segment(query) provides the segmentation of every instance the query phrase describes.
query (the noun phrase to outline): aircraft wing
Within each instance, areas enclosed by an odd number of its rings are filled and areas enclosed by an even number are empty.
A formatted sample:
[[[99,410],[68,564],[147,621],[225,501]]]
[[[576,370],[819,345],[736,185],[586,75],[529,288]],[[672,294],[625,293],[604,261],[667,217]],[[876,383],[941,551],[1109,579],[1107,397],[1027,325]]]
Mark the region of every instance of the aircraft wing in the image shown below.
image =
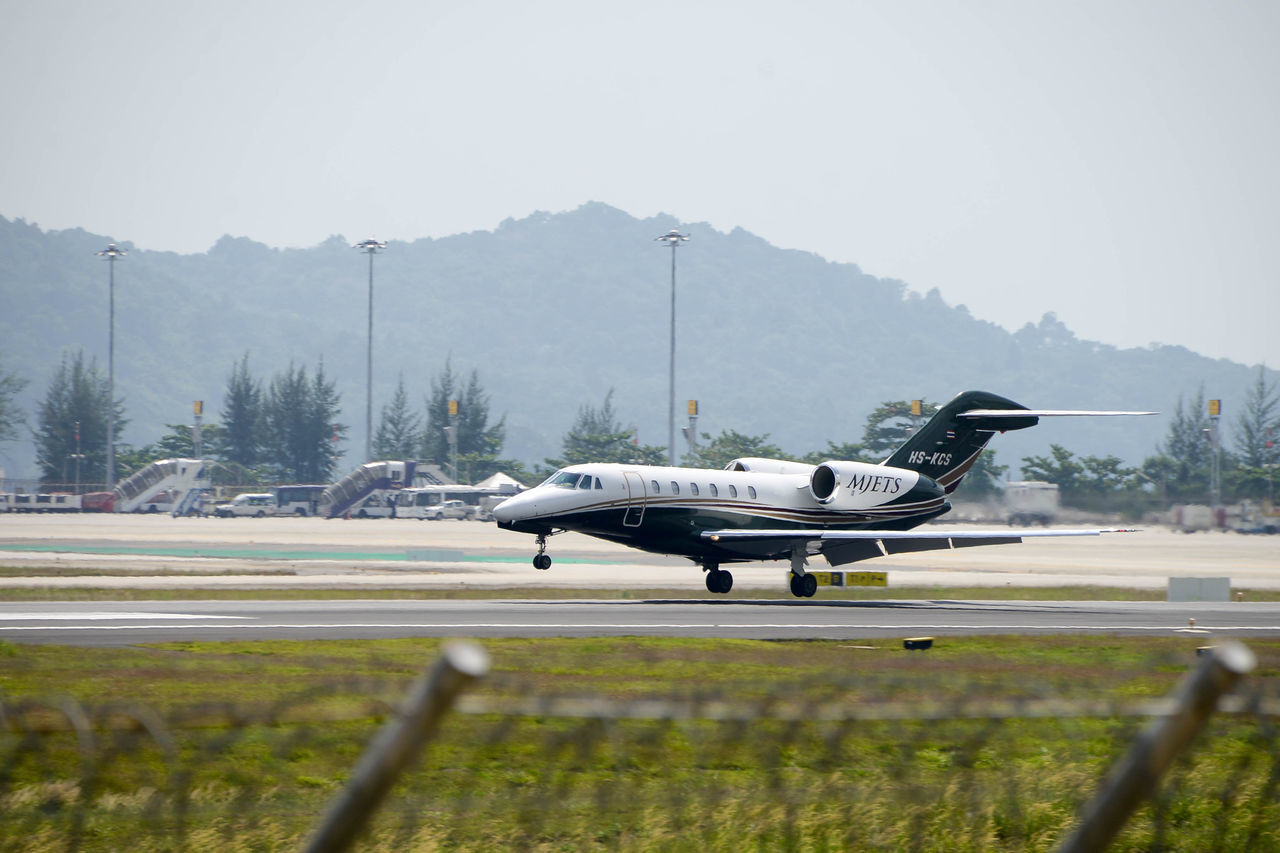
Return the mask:
[[[821,553],[834,566],[891,554],[931,550],[945,550],[975,546],[1018,543],[1029,537],[1092,536],[1116,532],[1133,532],[1132,528],[1085,528],[1032,530],[1013,532],[1005,528],[988,530],[951,530],[939,529],[895,531],[885,530],[755,530],[737,529],[704,531],[701,536],[728,550],[752,559],[782,558],[789,555],[797,545],[803,545],[810,553]]]

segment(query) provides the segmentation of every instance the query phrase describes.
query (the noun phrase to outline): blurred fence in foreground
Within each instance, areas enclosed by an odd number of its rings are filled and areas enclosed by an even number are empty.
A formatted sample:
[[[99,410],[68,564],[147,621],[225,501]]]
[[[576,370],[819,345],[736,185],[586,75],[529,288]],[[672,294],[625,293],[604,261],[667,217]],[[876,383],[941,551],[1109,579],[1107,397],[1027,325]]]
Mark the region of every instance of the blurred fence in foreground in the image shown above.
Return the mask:
[[[712,697],[632,700],[623,697],[538,697],[519,676],[494,675],[481,693],[463,696],[419,761],[396,784],[355,847],[360,850],[1043,850],[1062,845],[1108,769],[1123,755],[1150,718],[1171,713],[1168,700],[1124,705],[1044,701],[852,706],[833,689],[824,701],[794,702],[785,695],[729,703]],[[73,700],[0,703],[0,851],[89,850],[297,850],[312,836],[379,727],[394,714],[405,684],[349,680],[264,708],[200,706],[158,714],[142,706],[83,706]],[[1117,840],[1116,850],[1280,850],[1280,743],[1277,738],[1280,700],[1243,691],[1226,698],[1193,749],[1180,756],[1152,799],[1132,817]]]

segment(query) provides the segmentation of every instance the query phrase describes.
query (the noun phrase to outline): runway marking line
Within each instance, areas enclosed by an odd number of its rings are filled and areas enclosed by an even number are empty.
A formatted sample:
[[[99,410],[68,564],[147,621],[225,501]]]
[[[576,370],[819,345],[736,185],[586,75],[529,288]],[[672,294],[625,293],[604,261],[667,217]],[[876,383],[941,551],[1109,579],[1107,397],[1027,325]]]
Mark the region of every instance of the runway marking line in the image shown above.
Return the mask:
[[[0,629],[8,621],[34,621],[47,620],[51,621],[64,620],[68,621],[79,620],[91,621],[110,620],[138,619],[198,620],[202,619],[217,620],[247,620],[253,617],[230,615],[139,612],[39,612],[35,611],[27,612],[19,611],[0,613]]]
[[[1003,625],[840,624],[830,623],[807,624],[757,623],[653,623],[649,624],[583,623],[558,624],[530,623],[302,623],[267,624],[241,622],[233,625],[104,625],[0,626],[0,633],[19,631],[167,630],[179,627],[192,628],[238,628],[268,630],[304,629],[309,630],[332,629],[448,629],[452,630],[507,629],[576,629],[649,631],[653,630],[780,629],[819,631],[826,630],[899,630],[906,631],[929,630],[980,630],[984,633],[1014,630],[1041,631],[1177,631],[1177,626],[1127,625]],[[1208,626],[1209,631],[1257,631],[1280,632],[1279,626]],[[203,617],[193,616],[188,618],[250,619],[252,617]]]

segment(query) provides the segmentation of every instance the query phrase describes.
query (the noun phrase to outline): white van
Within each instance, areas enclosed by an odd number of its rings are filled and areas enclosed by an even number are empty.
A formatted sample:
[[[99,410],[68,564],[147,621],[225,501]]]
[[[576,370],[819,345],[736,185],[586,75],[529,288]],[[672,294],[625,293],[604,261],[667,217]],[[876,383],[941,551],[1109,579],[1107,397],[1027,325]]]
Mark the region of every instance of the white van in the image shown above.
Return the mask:
[[[216,517],[243,517],[247,516],[262,517],[272,513],[276,503],[274,494],[268,493],[244,493],[234,498],[231,502],[217,505],[214,511]]]

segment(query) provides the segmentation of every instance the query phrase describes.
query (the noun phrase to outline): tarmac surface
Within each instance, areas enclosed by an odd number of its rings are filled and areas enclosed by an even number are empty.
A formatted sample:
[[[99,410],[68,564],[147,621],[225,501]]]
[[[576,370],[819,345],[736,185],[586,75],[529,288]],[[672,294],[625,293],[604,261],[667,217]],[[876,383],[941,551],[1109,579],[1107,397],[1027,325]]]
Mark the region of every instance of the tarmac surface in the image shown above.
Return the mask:
[[[60,589],[348,589],[347,600],[77,601],[0,602],[0,639],[28,643],[115,645],[176,640],[310,639],[463,636],[670,636],[793,639],[972,634],[1088,633],[1187,634],[1192,642],[1210,642],[1212,636],[1280,636],[1280,603],[1243,601],[1219,602],[852,601],[834,598],[793,599],[786,590],[787,563],[734,564],[735,588],[775,590],[776,600],[735,600],[733,594],[707,600],[702,571],[687,560],[641,552],[573,533],[550,539],[551,570],[532,568],[533,537],[500,530],[492,523],[464,521],[173,518],[163,515],[36,515],[0,514],[0,587],[40,589],[56,600]],[[889,586],[1098,586],[1164,588],[1170,577],[1229,577],[1234,590],[1280,589],[1280,538],[1227,533],[1181,534],[1158,528],[1132,533],[1026,541],[1020,544],[901,555],[846,566],[887,572]],[[508,600],[369,600],[361,590],[480,587],[517,590]],[[635,600],[527,600],[517,591],[550,588],[648,590]],[[826,568],[819,557],[810,568]]]
[[[549,571],[536,571],[529,562],[536,549],[532,536],[500,530],[493,523],[451,520],[274,518],[172,518],[166,515],[44,515],[0,513],[0,587],[307,588],[463,588],[470,587],[687,589],[705,593],[702,570],[687,559],[650,554],[570,532],[550,538],[548,551],[555,561]],[[1160,528],[1090,537],[1030,539],[1019,544],[897,555],[847,565],[844,569],[887,571],[889,586],[1033,586],[1090,585],[1154,589],[1165,588],[1170,577],[1229,577],[1233,589],[1280,589],[1280,536],[1253,536],[1224,532],[1180,533]],[[786,596],[786,562],[726,564],[735,576],[735,588],[775,589]],[[809,568],[826,569],[826,561],[815,557]]]
[[[184,641],[363,639],[409,637],[563,637],[642,636],[760,639],[843,639],[959,635],[1095,633],[1166,636],[1179,635],[1200,646],[1222,637],[1244,639],[1280,636],[1280,607],[1273,602],[1178,603],[1159,602],[879,601],[792,599],[736,601],[722,598],[711,600],[353,600],[253,600],[105,602],[0,602],[0,639],[17,642],[104,646]]]

